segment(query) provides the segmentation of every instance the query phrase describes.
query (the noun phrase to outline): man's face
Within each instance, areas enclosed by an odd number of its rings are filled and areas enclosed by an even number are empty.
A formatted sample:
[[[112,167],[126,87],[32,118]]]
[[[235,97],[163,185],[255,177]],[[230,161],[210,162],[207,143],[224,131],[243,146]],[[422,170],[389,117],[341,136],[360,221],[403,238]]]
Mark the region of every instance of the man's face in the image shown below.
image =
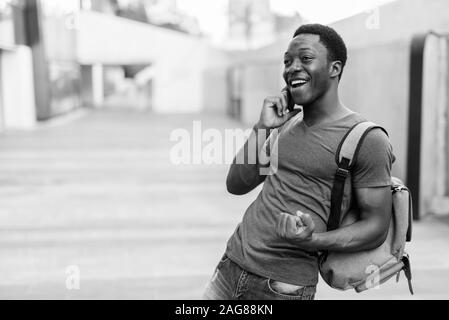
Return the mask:
[[[284,72],[283,77],[292,95],[295,104],[305,106],[311,104],[323,95],[329,88],[331,83],[330,70],[330,64],[328,58],[328,53],[327,49],[320,41],[320,36],[312,34],[300,34],[291,41],[284,57]]]

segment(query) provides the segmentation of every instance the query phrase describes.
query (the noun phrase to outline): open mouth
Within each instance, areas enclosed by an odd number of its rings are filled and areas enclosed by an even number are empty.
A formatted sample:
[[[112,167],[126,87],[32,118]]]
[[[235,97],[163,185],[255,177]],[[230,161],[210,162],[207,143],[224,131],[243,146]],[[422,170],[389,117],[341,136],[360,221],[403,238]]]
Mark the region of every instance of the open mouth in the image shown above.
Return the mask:
[[[293,88],[297,88],[303,86],[309,82],[311,80],[307,79],[294,79],[290,81],[290,86]]]

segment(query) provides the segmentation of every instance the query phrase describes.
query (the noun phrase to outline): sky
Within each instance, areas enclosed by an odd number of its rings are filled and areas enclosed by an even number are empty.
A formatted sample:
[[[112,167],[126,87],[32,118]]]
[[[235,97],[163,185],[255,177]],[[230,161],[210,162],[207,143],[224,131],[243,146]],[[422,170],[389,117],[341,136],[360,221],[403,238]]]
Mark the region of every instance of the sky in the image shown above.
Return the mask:
[[[326,24],[372,9],[383,4],[395,0],[312,0],[271,0],[271,7],[273,11],[286,15],[292,15],[297,11],[310,22]],[[226,32],[227,24],[226,11],[227,13],[227,0],[177,0],[178,7],[190,15],[197,17],[201,28],[205,33],[210,35],[215,41],[223,38]]]

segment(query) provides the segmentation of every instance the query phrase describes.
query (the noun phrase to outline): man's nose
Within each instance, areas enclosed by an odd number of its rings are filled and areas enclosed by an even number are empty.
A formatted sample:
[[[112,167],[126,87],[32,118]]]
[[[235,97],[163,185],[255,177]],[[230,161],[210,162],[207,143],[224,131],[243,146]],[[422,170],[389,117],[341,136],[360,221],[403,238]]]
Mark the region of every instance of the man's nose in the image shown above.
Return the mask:
[[[288,69],[289,72],[294,73],[292,72],[297,72],[301,71],[303,67],[301,62],[300,59],[294,59],[289,68]]]

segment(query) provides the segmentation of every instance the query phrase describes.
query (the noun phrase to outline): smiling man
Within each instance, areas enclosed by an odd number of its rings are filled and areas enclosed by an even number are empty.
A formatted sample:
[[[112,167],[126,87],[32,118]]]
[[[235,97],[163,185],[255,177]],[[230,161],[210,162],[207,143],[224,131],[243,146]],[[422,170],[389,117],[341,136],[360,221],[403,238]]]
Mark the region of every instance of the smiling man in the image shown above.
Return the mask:
[[[335,156],[340,141],[350,128],[366,119],[343,105],[339,99],[338,88],[347,59],[347,48],[340,36],[332,29],[322,24],[302,25],[295,33],[284,56],[286,91],[276,96],[267,97],[264,101],[260,118],[247,142],[237,157],[248,159],[248,147],[257,144],[261,149],[267,136],[258,134],[262,129],[279,129],[277,152],[278,160],[276,173],[268,176],[261,175],[260,163],[232,163],[227,179],[227,190],[234,195],[246,194],[263,182],[263,187],[257,198],[248,208],[241,222],[228,242],[226,251],[205,291],[204,299],[314,299],[318,280],[318,252],[324,250],[352,252],[378,247],[386,238],[390,219],[391,197],[390,187],[392,162],[394,158],[388,136],[379,128],[369,132],[361,148],[343,197],[342,215],[357,206],[360,212],[360,218],[356,223],[326,233],[330,210],[331,192],[337,167]],[[288,108],[292,98],[294,104],[302,106],[303,117],[297,116],[299,111]]]

